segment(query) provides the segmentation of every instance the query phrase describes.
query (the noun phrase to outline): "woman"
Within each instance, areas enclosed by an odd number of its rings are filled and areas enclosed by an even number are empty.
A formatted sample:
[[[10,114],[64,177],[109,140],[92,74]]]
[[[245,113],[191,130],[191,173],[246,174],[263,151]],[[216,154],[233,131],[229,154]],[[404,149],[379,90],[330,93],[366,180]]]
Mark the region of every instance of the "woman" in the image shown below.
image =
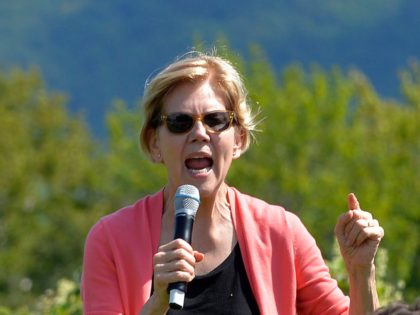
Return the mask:
[[[239,75],[229,62],[214,56],[196,54],[177,61],[165,68],[147,85],[144,98],[145,122],[141,132],[141,145],[155,163],[163,164],[167,172],[167,183],[162,190],[112,214],[101,219],[91,230],[86,241],[82,287],[85,314],[184,314],[367,314],[378,306],[375,284],[374,257],[384,231],[370,213],[360,210],[356,197],[351,193],[348,198],[349,210],[339,218],[335,231],[349,275],[350,297],[345,297],[331,277],[314,240],[297,217],[278,206],[270,205],[261,200],[243,194],[224,182],[232,161],[248,150],[255,123],[246,99],[246,91]],[[176,189],[185,183],[198,187],[201,201],[195,220],[191,245],[180,239],[174,240],[174,213],[173,200]],[[183,310],[170,310],[168,304],[168,284],[179,281],[188,282],[188,289]]]

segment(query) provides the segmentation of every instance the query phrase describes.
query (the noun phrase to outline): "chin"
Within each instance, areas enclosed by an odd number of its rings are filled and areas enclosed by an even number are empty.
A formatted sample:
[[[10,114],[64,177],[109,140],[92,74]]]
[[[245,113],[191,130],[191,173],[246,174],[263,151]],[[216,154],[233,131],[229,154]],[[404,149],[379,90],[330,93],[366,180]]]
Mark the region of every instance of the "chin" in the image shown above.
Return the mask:
[[[196,186],[197,188],[200,192],[200,197],[201,199],[214,198],[217,194],[219,190],[219,189],[223,183],[216,183],[218,184],[212,183],[200,183],[202,184],[195,183],[197,184],[192,183],[192,185]]]

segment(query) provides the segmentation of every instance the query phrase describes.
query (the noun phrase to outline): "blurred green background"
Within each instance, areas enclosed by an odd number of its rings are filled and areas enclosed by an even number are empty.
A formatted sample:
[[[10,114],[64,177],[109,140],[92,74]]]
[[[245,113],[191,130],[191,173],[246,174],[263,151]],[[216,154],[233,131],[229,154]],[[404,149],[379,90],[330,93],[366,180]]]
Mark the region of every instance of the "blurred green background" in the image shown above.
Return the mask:
[[[190,0],[166,1],[111,0],[105,1],[77,0],[14,0],[0,2],[0,69],[9,70],[16,66],[25,69],[36,67],[41,72],[48,90],[61,91],[69,97],[68,104],[72,111],[83,112],[93,133],[99,136],[106,136],[105,115],[113,98],[123,98],[131,108],[136,103],[143,91],[145,79],[178,56],[189,50],[198,39],[208,46],[212,45],[222,36],[227,38],[233,50],[246,59],[250,60],[249,45],[255,43],[261,46],[276,71],[280,72],[291,63],[300,62],[306,67],[315,62],[326,68],[338,65],[346,69],[354,67],[362,70],[383,97],[400,98],[398,71],[406,67],[409,60],[420,55],[420,2],[416,0],[354,0],[350,1],[334,0],[270,0],[216,1],[206,2]]]
[[[283,206],[299,215],[315,238],[343,290],[347,290],[344,271],[334,243],[333,232],[336,219],[346,208],[346,194],[355,191],[363,208],[374,213],[387,232],[377,258],[379,291],[382,304],[397,299],[411,301],[420,294],[420,183],[418,176],[420,157],[420,66],[417,60],[420,42],[413,27],[419,25],[417,1],[356,1],[351,4],[334,1],[263,1],[258,4],[245,2],[241,9],[233,4],[206,4],[207,11],[190,1],[174,3],[139,4],[135,1],[98,3],[85,1],[41,1],[3,2],[0,6],[0,275],[0,314],[81,314],[78,283],[80,276],[84,240],[89,229],[100,217],[159,189],[166,182],[163,168],[150,163],[140,151],[137,141],[142,118],[139,105],[144,81],[149,74],[192,46],[203,50],[214,45],[241,70],[249,91],[249,97],[261,119],[257,140],[246,154],[233,164],[228,182],[244,192]]]

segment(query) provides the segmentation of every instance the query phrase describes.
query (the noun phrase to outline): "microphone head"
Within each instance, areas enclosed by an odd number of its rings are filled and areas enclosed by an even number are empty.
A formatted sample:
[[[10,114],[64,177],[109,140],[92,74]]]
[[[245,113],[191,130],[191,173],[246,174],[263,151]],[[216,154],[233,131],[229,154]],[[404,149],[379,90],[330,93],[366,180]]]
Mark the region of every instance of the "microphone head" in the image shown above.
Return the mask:
[[[181,214],[185,214],[192,215],[194,219],[199,206],[200,200],[199,190],[195,186],[185,184],[187,185],[180,185],[176,191],[174,200],[175,216]]]

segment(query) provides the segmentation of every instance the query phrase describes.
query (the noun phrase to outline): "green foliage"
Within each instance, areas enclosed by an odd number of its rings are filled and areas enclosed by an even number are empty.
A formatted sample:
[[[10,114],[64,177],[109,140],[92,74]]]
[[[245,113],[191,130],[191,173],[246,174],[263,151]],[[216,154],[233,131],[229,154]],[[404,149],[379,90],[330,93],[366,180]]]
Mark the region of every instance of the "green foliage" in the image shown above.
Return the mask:
[[[380,248],[375,258],[376,274],[376,282],[378,297],[381,305],[387,305],[394,301],[403,301],[403,290],[405,285],[404,281],[400,280],[395,284],[390,281],[387,277],[389,267],[388,258],[388,252],[385,248]],[[348,296],[349,292],[349,288],[348,277],[343,260],[341,256],[338,244],[335,242],[333,249],[333,256],[327,263],[332,277],[337,280],[339,286]]]
[[[82,304],[80,296],[80,291],[78,283],[72,281],[67,279],[60,279],[58,282],[57,291],[49,290],[43,295],[38,299],[35,309],[36,310],[30,313],[33,315],[42,315],[46,314],[51,315],[82,315]]]
[[[372,212],[385,228],[386,234],[382,246],[388,250],[390,267],[387,276],[394,281],[401,279],[408,280],[419,274],[414,261],[420,254],[419,210],[420,183],[415,173],[419,169],[420,129],[419,92],[420,84],[418,66],[411,66],[403,75],[402,88],[407,96],[407,103],[380,99],[364,75],[353,69],[345,73],[336,67],[327,72],[318,66],[313,66],[307,72],[299,65],[291,65],[278,77],[260,51],[255,47],[253,61],[247,64],[244,72],[251,98],[260,108],[262,121],[256,145],[233,166],[229,178],[230,182],[242,190],[261,197],[274,203],[283,205],[290,210],[298,213],[318,242],[323,252],[329,257],[333,239],[333,230],[337,216],[347,209],[346,197],[349,192],[355,192],[363,208]],[[419,287],[415,282],[407,282],[407,289],[414,293]]]
[[[406,99],[402,101],[383,100],[374,90],[367,79],[359,71],[334,68],[327,71],[315,65],[308,70],[297,64],[278,74],[257,46],[251,48],[251,61],[246,62],[226,48],[224,53],[240,68],[248,86],[251,99],[259,109],[261,122],[256,144],[233,165],[228,179],[229,183],[244,191],[298,213],[315,238],[340,281],[343,270],[336,266],[338,259],[333,249],[333,231],[336,219],[346,208],[346,195],[352,191],[356,193],[363,208],[372,211],[384,227],[386,232],[381,251],[378,255],[378,286],[382,300],[389,301],[403,293],[405,298],[418,295],[420,279],[418,264],[420,260],[419,204],[420,188],[416,173],[419,168],[419,146],[420,72],[418,64],[414,62],[401,73],[401,89]],[[15,72],[0,75],[0,275],[0,304],[9,307],[0,309],[0,314],[29,314],[80,314],[80,301],[76,298],[77,286],[61,294],[68,282],[58,282],[58,291],[49,291],[61,278],[70,278],[77,283],[80,276],[83,246],[87,231],[100,217],[160,188],[165,182],[164,167],[151,163],[145,155],[139,153],[138,135],[142,117],[138,109],[132,110],[118,100],[107,116],[108,137],[101,141],[92,138],[81,116],[68,114],[64,97],[46,91],[37,72]]]
[[[82,315],[82,302],[80,296],[80,292],[79,283],[63,278],[58,281],[56,290],[48,289],[44,294],[39,297],[32,307],[20,307],[17,309],[13,310],[6,307],[0,307],[0,315]]]
[[[56,280],[64,275],[71,276],[75,271],[80,270],[83,242],[91,223],[99,216],[95,208],[97,200],[97,189],[100,183],[95,164],[95,145],[91,139],[81,117],[70,117],[65,108],[63,96],[46,93],[38,74],[34,71],[26,73],[15,71],[6,76],[0,75],[0,187],[0,304],[17,305],[30,299],[33,294],[40,294],[49,286],[53,286]]]
[[[105,188],[107,196],[115,203],[115,207],[121,207],[121,205],[135,201],[139,196],[143,196],[161,188],[165,182],[165,176],[164,169],[153,164],[149,158],[143,154],[139,154],[140,150],[139,136],[141,124],[141,112],[136,110],[130,111],[122,101],[115,101],[112,111],[107,114],[108,146],[107,154],[103,156],[106,170],[111,181]]]

